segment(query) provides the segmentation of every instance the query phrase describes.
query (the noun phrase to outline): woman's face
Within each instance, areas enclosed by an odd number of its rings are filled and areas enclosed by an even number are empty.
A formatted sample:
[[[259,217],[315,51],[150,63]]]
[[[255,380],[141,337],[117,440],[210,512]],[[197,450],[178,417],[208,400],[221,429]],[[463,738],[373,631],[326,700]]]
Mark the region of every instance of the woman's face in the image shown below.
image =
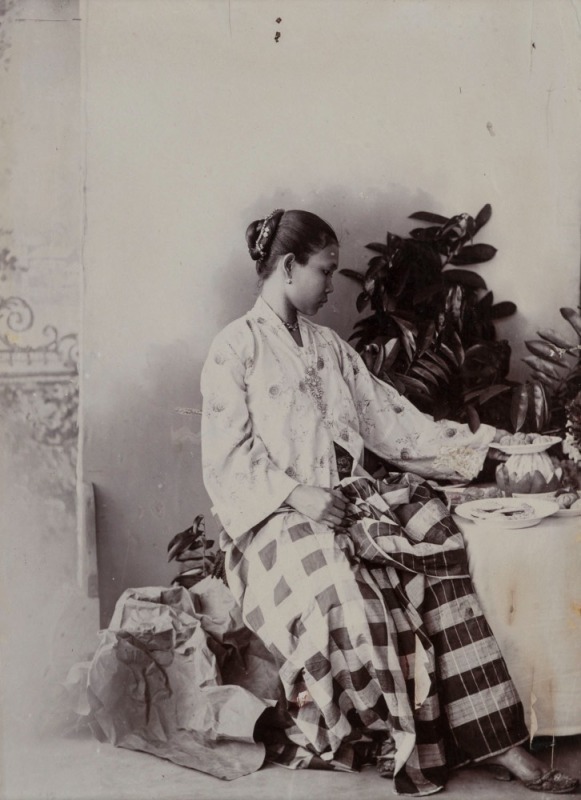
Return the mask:
[[[292,283],[286,285],[287,289],[286,293],[289,300],[296,309],[305,315],[312,316],[326,303],[328,295],[333,291],[333,278],[338,266],[339,248],[337,244],[332,244],[312,255],[305,265],[294,263],[292,269]]]

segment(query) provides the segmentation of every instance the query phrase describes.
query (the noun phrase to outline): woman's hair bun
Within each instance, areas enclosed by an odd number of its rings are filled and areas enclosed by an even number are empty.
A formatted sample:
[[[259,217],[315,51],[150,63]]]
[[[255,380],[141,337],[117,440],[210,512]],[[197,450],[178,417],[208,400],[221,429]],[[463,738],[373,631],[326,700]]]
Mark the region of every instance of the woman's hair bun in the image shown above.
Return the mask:
[[[268,255],[280,221],[285,212],[281,209],[276,209],[265,218],[252,222],[248,227],[246,231],[246,240],[251,258],[255,261],[264,260]]]
[[[257,262],[261,257],[256,245],[264,220],[256,220],[249,225],[246,231],[246,240],[251,259]]]

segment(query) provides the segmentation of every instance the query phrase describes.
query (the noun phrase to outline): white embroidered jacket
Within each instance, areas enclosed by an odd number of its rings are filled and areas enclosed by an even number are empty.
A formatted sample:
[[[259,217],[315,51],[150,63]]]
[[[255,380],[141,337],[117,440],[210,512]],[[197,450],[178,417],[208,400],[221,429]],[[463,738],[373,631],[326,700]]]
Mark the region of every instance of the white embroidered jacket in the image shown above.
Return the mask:
[[[201,386],[203,395],[202,450],[204,482],[219,517],[230,537],[236,539],[275,511],[299,483],[328,488],[338,483],[334,441],[360,461],[365,446],[398,467],[428,477],[465,480],[478,474],[496,429],[483,424],[474,435],[466,425],[444,420],[437,422],[423,414],[393,388],[372,376],[357,352],[330,329],[298,316],[303,348],[299,347],[272,309],[260,298],[247,314],[231,323],[214,339],[202,372]]]

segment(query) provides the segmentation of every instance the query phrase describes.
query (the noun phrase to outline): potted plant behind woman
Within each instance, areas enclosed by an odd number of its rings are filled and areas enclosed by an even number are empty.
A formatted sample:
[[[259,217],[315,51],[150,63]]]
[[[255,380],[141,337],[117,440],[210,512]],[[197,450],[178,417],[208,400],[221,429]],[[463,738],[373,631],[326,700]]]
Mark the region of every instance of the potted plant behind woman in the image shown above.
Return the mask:
[[[474,431],[482,420],[500,427],[508,427],[507,403],[504,398],[515,384],[507,379],[511,350],[507,340],[497,340],[494,322],[517,311],[513,302],[496,302],[480,274],[469,268],[491,260],[497,252],[490,244],[473,243],[473,239],[492,216],[491,206],[486,204],[474,218],[465,213],[448,218],[431,212],[417,211],[409,217],[431,225],[410,230],[409,237],[400,237],[388,232],[385,243],[372,242],[366,246],[374,253],[365,274],[344,268],[341,273],[357,282],[362,288],[356,302],[360,313],[369,307],[372,313],[357,322],[351,337],[370,370],[380,378],[391,383],[420,409],[437,419],[446,418],[467,422]]]

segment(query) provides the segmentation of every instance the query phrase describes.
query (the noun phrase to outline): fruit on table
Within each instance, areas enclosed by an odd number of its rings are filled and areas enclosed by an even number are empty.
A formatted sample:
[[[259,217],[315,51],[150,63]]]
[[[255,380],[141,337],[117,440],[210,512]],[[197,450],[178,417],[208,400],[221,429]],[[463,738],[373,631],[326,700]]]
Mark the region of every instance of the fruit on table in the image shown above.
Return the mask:
[[[557,490],[561,486],[562,469],[554,465],[549,455],[545,452],[537,453],[515,454],[509,457],[505,464],[497,467],[497,484],[506,490],[507,486],[513,492],[525,494],[552,492]]]

